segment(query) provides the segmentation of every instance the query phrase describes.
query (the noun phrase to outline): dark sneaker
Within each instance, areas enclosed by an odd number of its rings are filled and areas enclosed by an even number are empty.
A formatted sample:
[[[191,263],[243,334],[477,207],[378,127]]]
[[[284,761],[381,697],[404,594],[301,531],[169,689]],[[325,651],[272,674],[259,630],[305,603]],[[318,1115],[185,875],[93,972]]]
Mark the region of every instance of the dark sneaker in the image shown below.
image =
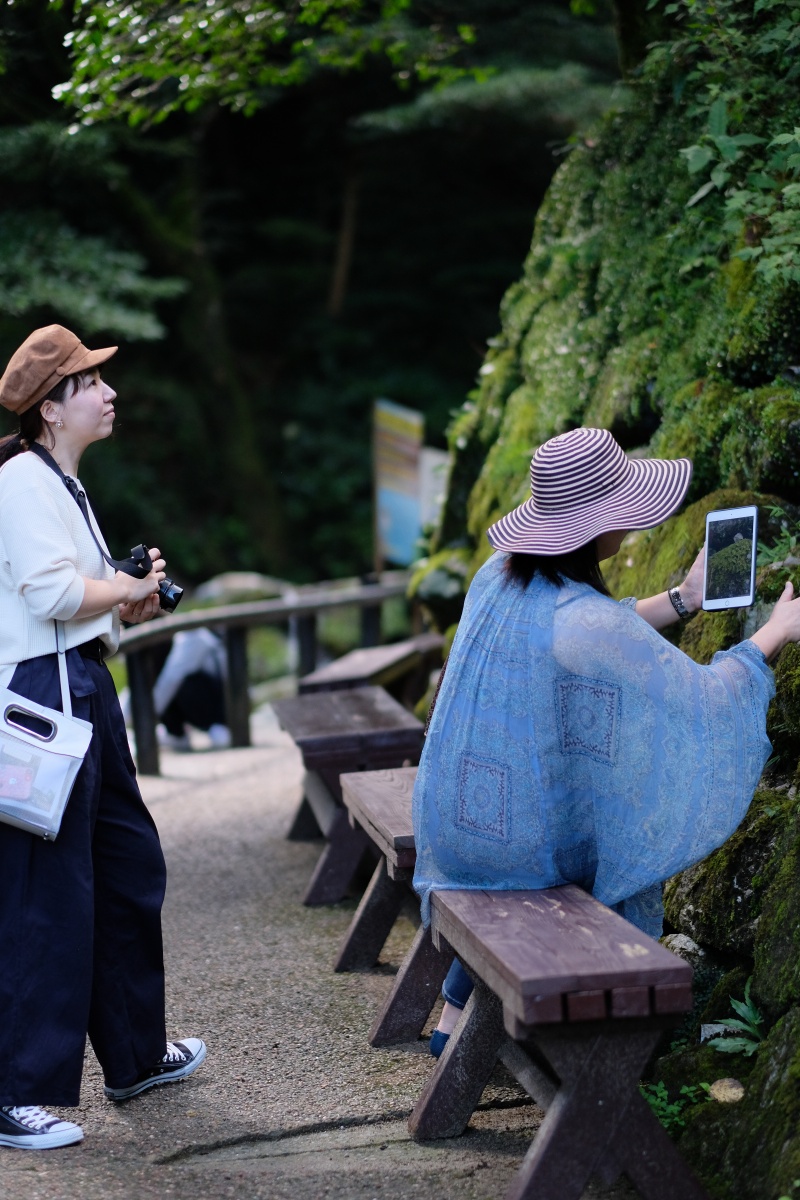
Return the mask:
[[[181,1041],[167,1043],[167,1052],[161,1060],[137,1082],[125,1088],[113,1088],[106,1085],[104,1090],[106,1097],[119,1101],[130,1098],[154,1086],[183,1080],[193,1073],[206,1058],[207,1048],[202,1039],[188,1038]]]
[[[55,1148],[83,1141],[83,1129],[77,1124],[59,1119],[38,1106],[10,1106],[0,1108],[0,1146],[37,1150]]]

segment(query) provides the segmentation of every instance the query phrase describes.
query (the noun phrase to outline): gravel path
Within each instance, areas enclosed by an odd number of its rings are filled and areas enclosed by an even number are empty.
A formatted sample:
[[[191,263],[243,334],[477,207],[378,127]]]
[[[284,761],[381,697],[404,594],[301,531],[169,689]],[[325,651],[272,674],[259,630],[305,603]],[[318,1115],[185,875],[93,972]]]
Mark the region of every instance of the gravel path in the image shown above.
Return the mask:
[[[62,1112],[85,1127],[83,1144],[38,1154],[0,1149],[0,1196],[5,1200],[158,1200],[162,1197],[203,1198],[374,1200],[383,1195],[416,1200],[453,1195],[468,1200],[501,1198],[520,1162],[541,1115],[508,1077],[497,1074],[463,1138],[418,1147],[408,1137],[405,1121],[432,1065],[425,1045],[374,1051],[365,1034],[414,933],[410,921],[400,919],[374,972],[335,976],[329,966],[356,904],[307,909],[299,901],[320,848],[315,844],[287,842],[285,836],[300,794],[302,767],[296,750],[266,708],[254,717],[254,748],[163,755],[163,777],[142,779],[142,791],[159,827],[169,867],[169,885],[164,913],[169,1037],[201,1035],[209,1045],[208,1061],[186,1083],[155,1089],[123,1105],[104,1100],[99,1068],[88,1048],[80,1109]],[[589,1188],[584,1200],[625,1200],[635,1194],[624,1183],[613,1189]]]

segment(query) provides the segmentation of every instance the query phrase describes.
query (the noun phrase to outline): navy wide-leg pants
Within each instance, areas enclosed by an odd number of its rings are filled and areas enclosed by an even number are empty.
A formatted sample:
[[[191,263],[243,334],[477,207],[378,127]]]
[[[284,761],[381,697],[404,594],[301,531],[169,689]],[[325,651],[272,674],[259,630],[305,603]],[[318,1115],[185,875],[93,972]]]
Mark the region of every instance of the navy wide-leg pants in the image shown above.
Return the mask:
[[[125,1087],[137,1080],[165,1053],[164,980],[160,914],[166,885],[165,865],[155,826],[142,800],[112,679],[106,667],[71,650],[66,654],[75,715],[93,722],[93,738],[66,808],[60,832],[54,842],[0,823],[0,1105],[78,1105],[87,1032],[110,1087]],[[61,706],[56,654],[21,662],[9,687],[18,694],[60,710]]]

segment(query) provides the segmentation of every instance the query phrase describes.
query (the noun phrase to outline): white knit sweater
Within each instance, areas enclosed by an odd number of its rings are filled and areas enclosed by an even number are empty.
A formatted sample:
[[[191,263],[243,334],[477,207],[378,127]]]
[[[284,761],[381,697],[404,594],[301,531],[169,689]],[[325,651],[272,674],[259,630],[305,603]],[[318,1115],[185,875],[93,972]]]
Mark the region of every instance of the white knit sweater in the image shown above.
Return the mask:
[[[84,596],[83,576],[94,579],[113,578],[114,570],[103,560],[78,506],[56,473],[32,452],[22,452],[0,468],[0,685],[7,685],[17,662],[56,651],[54,618],[64,622],[67,649],[99,637],[113,653],[117,648],[119,639],[118,608],[90,617],[74,618]],[[94,527],[102,545],[106,546],[92,513]]]

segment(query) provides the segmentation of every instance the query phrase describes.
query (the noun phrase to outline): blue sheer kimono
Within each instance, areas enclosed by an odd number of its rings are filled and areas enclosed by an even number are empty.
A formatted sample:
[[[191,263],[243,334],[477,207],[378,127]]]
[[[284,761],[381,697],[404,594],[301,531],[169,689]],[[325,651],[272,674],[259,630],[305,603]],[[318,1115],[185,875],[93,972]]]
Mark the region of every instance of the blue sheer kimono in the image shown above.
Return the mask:
[[[421,897],[423,920],[428,924],[430,889],[529,889],[575,882],[654,937],[662,928],[661,882],[706,856],[730,836],[746,812],[771,748],[765,732],[766,709],[774,692],[773,674],[760,650],[750,640],[716,656],[710,666],[697,665],[626,606],[601,595],[588,585],[568,582],[560,589],[537,576],[527,588],[504,577],[505,555],[495,554],[478,573],[469,591],[424,748],[414,793],[414,822],[417,856],[414,884]]]

